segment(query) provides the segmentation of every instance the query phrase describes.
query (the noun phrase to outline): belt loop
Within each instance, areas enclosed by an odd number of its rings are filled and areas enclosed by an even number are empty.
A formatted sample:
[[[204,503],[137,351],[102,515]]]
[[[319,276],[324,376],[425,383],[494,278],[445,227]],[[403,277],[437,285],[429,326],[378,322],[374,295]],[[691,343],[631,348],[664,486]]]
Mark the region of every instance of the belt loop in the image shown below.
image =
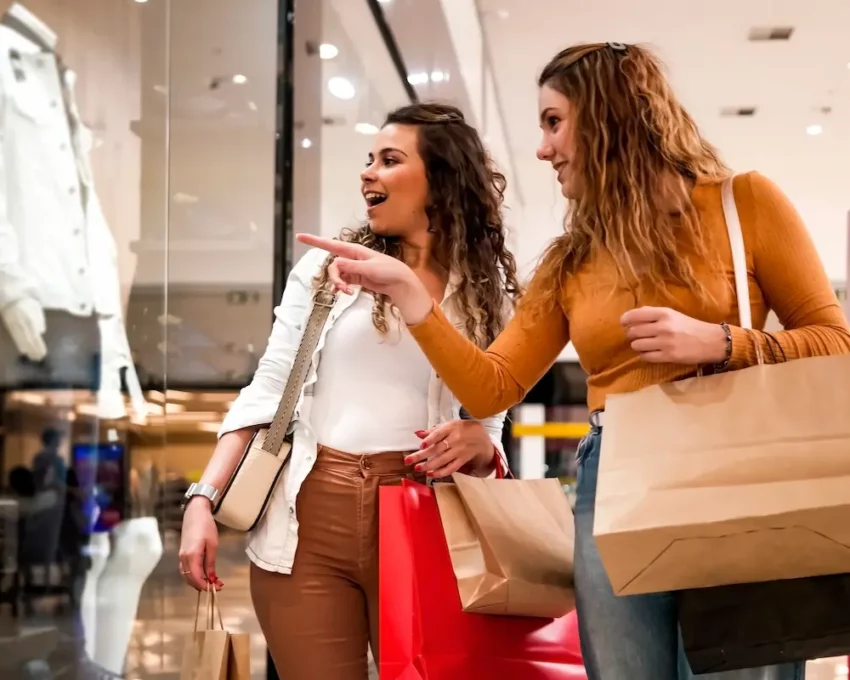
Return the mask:
[[[596,430],[602,429],[604,421],[604,410],[598,410],[591,413],[589,417],[589,422],[592,428]]]

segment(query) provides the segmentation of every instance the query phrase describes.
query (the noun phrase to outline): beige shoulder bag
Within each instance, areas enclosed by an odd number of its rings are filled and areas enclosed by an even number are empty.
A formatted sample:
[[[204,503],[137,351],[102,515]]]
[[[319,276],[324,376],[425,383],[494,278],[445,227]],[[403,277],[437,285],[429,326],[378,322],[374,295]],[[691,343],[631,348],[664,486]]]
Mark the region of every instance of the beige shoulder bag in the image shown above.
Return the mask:
[[[249,442],[234,472],[226,485],[214,510],[214,517],[220,524],[239,531],[249,531],[256,527],[263,515],[291,452],[292,442],[286,437],[298,399],[312,361],[312,357],[335,299],[327,293],[319,293],[314,300],[313,306],[276,413],[270,427],[259,429]]]

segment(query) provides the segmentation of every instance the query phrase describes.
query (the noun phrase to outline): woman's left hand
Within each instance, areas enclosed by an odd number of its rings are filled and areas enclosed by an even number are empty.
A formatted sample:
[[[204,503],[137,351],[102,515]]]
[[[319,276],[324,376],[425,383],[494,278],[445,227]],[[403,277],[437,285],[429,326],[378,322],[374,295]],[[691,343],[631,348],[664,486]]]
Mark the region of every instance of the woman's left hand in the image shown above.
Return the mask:
[[[406,456],[405,463],[412,466],[418,471],[427,473],[429,477],[436,478],[447,477],[463,468],[468,468],[474,474],[485,475],[493,471],[495,450],[494,445],[486,429],[480,422],[472,420],[455,420],[435,427],[429,431],[417,431],[416,433],[422,440],[420,451]]]
[[[720,364],[726,359],[726,333],[721,325],[698,320],[669,308],[657,307],[642,307],[626,312],[621,318],[621,323],[625,330],[632,349],[646,361],[652,363],[667,363],[697,365]]]

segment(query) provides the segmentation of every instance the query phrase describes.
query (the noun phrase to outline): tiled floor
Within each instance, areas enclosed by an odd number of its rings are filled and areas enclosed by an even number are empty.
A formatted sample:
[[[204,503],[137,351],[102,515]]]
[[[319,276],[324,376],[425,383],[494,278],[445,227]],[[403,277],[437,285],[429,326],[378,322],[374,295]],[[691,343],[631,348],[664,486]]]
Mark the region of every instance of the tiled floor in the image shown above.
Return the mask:
[[[806,680],[848,680],[848,662],[846,657],[834,659],[823,659],[807,663]]]

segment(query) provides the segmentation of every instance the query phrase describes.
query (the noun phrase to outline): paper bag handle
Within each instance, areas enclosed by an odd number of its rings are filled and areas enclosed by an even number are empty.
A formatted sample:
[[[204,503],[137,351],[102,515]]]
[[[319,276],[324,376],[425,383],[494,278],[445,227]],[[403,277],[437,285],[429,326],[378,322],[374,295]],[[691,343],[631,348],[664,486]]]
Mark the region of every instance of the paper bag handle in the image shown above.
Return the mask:
[[[215,630],[215,615],[217,612],[220,629],[224,631],[223,620],[216,599],[216,590],[214,584],[208,584],[206,591],[207,595],[206,599],[205,626],[204,630]],[[201,599],[202,593],[199,589],[196,610],[196,614],[194,626],[194,632],[198,632],[198,628],[201,605]]]
[[[739,312],[739,323],[741,328],[752,329],[752,314],[747,273],[746,254],[741,223],[734,196],[733,185],[734,175],[723,181],[721,189],[723,210],[732,253],[737,300]]]
[[[746,254],[742,228],[734,194],[734,175],[722,181],[721,190],[722,206],[732,254],[736,293],[739,313],[739,324],[742,329],[752,330],[752,312],[747,271]],[[760,344],[756,341],[755,346],[758,364],[763,365],[764,361]]]

